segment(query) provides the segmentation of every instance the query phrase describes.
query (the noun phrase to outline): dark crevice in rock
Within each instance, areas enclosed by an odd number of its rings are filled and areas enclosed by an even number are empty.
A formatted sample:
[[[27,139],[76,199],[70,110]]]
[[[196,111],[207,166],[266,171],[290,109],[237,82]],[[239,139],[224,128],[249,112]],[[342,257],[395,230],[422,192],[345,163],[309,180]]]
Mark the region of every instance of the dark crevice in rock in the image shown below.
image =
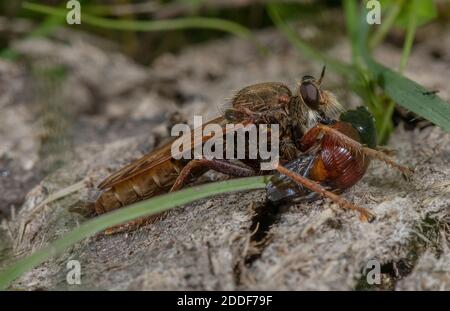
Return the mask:
[[[255,203],[253,206],[253,216],[251,220],[251,224],[249,229],[252,234],[249,242],[250,244],[247,252],[243,258],[237,262],[233,270],[235,282],[238,286],[242,283],[241,279],[243,270],[245,267],[249,267],[259,258],[266,247],[267,247],[271,240],[270,230],[275,223],[280,219],[281,213],[281,207],[269,201]]]
[[[258,259],[263,251],[267,246],[270,241],[270,230],[273,224],[279,220],[281,211],[280,206],[274,204],[269,201],[264,202],[256,204],[254,207],[254,215],[252,218],[252,223],[249,230],[253,233],[251,237],[250,242],[252,246],[252,252],[245,257],[244,262],[247,266],[251,265],[254,261]]]
[[[242,285],[242,274],[243,266],[242,261],[238,261],[235,265],[233,269],[233,276],[234,282],[237,286]]]

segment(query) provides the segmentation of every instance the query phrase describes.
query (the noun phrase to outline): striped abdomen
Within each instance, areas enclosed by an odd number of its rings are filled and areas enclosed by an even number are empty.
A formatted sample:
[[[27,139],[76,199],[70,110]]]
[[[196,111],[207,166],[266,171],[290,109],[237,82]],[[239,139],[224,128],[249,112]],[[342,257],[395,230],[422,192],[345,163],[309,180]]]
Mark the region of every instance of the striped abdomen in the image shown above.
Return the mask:
[[[155,166],[148,170],[131,178],[118,183],[111,188],[102,193],[95,203],[95,211],[98,215],[138,201],[159,194],[167,192],[172,186],[184,165],[179,161],[171,160],[173,161],[167,161]]]

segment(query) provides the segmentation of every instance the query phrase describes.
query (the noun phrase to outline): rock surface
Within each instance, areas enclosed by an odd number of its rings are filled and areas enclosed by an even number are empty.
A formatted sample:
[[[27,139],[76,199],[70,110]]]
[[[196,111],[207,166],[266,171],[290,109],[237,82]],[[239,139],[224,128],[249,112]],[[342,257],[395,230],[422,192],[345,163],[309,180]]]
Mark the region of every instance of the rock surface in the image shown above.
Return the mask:
[[[265,191],[222,195],[190,204],[172,211],[166,219],[130,233],[107,236],[98,235],[78,243],[56,258],[52,258],[16,280],[11,289],[119,289],[148,290],[191,289],[195,290],[272,289],[318,290],[333,289],[449,289],[450,135],[435,127],[411,131],[398,127],[391,139],[390,147],[396,149],[398,162],[416,169],[410,181],[404,180],[400,174],[378,162],[373,162],[366,177],[343,196],[347,199],[375,211],[378,217],[374,223],[361,223],[354,213],[342,211],[325,200],[288,207],[275,213],[262,207]],[[226,39],[187,49],[178,55],[163,55],[149,69],[131,62],[116,52],[107,51],[92,42],[92,38],[73,34],[65,41],[37,39],[17,43],[16,49],[37,68],[62,67],[65,78],[61,85],[55,85],[47,70],[30,80],[21,78],[31,67],[0,62],[0,78],[7,84],[0,101],[2,109],[0,132],[9,147],[0,150],[2,158],[9,159],[12,173],[0,175],[3,185],[19,184],[30,190],[34,176],[46,176],[28,193],[21,209],[3,220],[2,240],[7,242],[0,253],[3,258],[2,267],[56,239],[86,219],[67,210],[96,195],[90,184],[96,184],[109,173],[153,148],[168,136],[168,119],[179,111],[186,118],[194,114],[217,115],[228,97],[243,86],[259,81],[282,81],[293,87],[304,73],[318,74],[321,66],[304,59],[287,42],[274,32],[268,31],[257,36],[269,53],[261,53],[253,43],[240,39]],[[437,60],[423,47],[411,56],[411,71],[433,61],[432,75],[414,71],[406,73],[431,89],[439,88],[443,97],[449,101],[450,88],[432,77],[445,77],[450,65],[449,54]],[[345,91],[345,82],[329,71],[325,83],[348,108],[361,103]],[[52,111],[67,124],[41,138],[36,130],[45,127],[47,118],[32,118],[38,111]],[[373,258],[381,264],[382,285],[369,286],[362,271]],[[83,284],[75,286],[66,283],[66,262],[71,259],[80,260]],[[68,153],[54,157],[49,163],[41,164],[39,158],[60,149],[51,144],[68,146]],[[74,185],[81,190],[56,200],[42,203],[60,190]],[[348,47],[338,40],[329,52],[340,58],[348,58]],[[7,194],[4,210],[24,199],[4,187],[1,192]],[[400,51],[386,47],[376,53],[383,53],[383,59],[396,59]],[[252,226],[257,222],[271,229],[266,235]],[[421,46],[434,47],[437,36]],[[7,79],[12,71],[17,73],[18,79]],[[9,131],[10,125],[2,120],[15,124],[16,131]],[[36,84],[43,75],[47,83]]]

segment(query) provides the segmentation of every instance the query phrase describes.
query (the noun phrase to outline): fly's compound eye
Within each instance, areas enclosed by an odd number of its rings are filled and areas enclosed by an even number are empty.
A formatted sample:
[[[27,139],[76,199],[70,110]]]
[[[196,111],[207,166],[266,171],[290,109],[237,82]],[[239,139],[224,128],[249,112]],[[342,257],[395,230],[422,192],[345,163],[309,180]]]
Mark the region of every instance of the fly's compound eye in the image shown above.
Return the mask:
[[[318,110],[319,106],[319,91],[317,87],[313,84],[309,82],[306,82],[301,84],[300,89],[300,94],[303,100],[311,109]]]

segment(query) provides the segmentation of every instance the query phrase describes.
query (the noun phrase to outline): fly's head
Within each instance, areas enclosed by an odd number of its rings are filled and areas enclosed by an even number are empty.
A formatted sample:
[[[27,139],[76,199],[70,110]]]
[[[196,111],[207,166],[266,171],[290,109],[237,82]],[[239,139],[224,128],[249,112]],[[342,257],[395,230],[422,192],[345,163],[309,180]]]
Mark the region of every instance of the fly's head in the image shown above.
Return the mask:
[[[304,111],[302,114],[306,117],[304,121],[307,128],[310,127],[322,119],[327,120],[332,120],[336,118],[343,109],[334,95],[334,94],[326,90],[322,90],[321,85],[325,72],[325,65],[322,70],[320,78],[317,80],[315,77],[308,75],[303,76],[302,80],[296,91],[297,104],[303,107],[299,108]]]

